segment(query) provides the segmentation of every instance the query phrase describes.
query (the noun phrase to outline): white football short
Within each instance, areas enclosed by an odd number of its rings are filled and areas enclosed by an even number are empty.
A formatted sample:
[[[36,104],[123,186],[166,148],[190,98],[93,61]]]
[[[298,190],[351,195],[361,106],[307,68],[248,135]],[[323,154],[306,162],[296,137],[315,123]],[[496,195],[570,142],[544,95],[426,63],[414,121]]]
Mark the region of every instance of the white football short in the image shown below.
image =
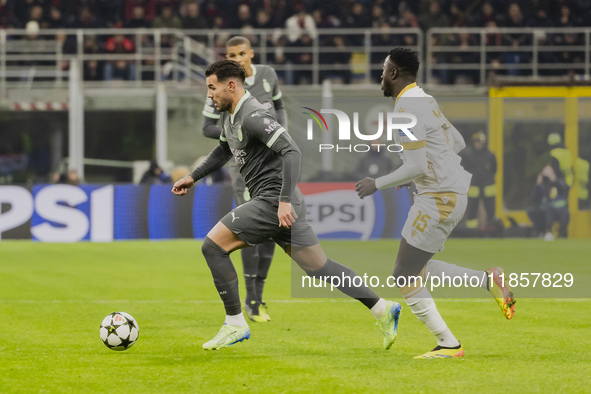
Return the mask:
[[[427,252],[434,253],[444,250],[444,244],[451,232],[462,218],[466,209],[467,201],[467,195],[450,192],[437,192],[435,193],[425,193],[415,196],[414,201],[402,231],[402,235],[409,244],[416,248]]]

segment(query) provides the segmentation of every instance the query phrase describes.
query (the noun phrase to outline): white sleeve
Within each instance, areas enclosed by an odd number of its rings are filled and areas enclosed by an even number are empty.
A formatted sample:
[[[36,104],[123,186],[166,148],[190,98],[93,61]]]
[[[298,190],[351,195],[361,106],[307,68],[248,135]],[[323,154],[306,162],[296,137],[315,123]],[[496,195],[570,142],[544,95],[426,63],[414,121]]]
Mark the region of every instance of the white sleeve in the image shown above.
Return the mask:
[[[453,149],[456,154],[463,150],[466,146],[465,142],[462,136],[456,128],[448,122],[451,126],[447,131],[448,135],[452,138],[453,142]]]
[[[423,144],[421,148],[406,150],[405,155],[406,160],[403,165],[392,173],[378,178],[375,180],[375,184],[378,189],[382,189],[407,184],[419,176],[425,174],[428,169],[428,165],[426,155],[426,149]]]

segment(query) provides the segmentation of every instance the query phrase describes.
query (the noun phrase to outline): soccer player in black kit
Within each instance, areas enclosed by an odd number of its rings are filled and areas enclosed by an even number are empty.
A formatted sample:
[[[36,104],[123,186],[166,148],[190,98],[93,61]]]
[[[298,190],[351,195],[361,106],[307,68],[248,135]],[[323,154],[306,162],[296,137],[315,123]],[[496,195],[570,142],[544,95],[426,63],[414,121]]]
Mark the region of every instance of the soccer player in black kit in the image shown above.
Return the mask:
[[[191,174],[175,183],[171,191],[178,196],[185,195],[196,182],[222,166],[233,157],[238,166],[250,192],[251,200],[233,210],[221,219],[210,231],[203,242],[202,251],[212,274],[215,286],[224,304],[226,315],[224,324],[217,335],[203,345],[203,349],[212,350],[226,347],[250,338],[250,331],[241,310],[237,274],[230,258],[230,253],[243,248],[261,243],[271,238],[310,276],[331,282],[333,278],[349,278],[352,284],[357,274],[349,268],[331,260],[324,254],[317,237],[305,218],[306,210],[304,198],[296,184],[300,172],[301,152],[284,128],[280,125],[265,107],[244,89],[245,71],[236,61],[224,60],[210,65],[206,71],[207,93],[216,109],[221,113],[220,122],[222,129],[219,144]],[[390,348],[395,339],[401,307],[398,303],[382,299],[366,286],[359,287],[338,285],[335,280],[334,285],[345,294],[360,301],[371,311],[384,335],[384,349]]]
[[[238,62],[246,71],[245,89],[259,101],[283,127],[287,128],[287,114],[283,104],[282,95],[275,70],[270,66],[251,63],[254,53],[249,40],[242,36],[236,36],[229,39],[226,43],[226,59]],[[265,322],[270,320],[266,305],[263,301],[263,294],[264,286],[273,257],[275,248],[275,243],[272,239],[255,246],[242,249],[241,253],[246,291],[246,297],[244,308],[248,316],[252,321]],[[204,115],[203,133],[207,138],[219,139],[221,132],[219,121],[221,114],[213,105],[211,98],[207,98],[202,114]],[[238,164],[234,161],[230,161],[229,167],[235,203],[238,207],[251,199],[250,192],[243,178],[240,174]]]

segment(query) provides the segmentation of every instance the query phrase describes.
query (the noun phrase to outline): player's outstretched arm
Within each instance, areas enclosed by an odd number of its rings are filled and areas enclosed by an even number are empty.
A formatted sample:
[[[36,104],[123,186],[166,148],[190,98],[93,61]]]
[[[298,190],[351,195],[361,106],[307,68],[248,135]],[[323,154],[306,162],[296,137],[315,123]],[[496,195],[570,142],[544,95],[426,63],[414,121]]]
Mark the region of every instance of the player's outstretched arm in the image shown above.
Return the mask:
[[[192,177],[191,176],[187,176],[183,178],[182,178],[176,182],[173,186],[172,191],[175,195],[179,196],[183,196],[187,194],[189,190],[194,184],[195,183]]]
[[[428,166],[425,147],[405,151],[406,160],[403,165],[394,172],[376,179],[370,178],[366,178],[356,184],[356,190],[360,198],[373,194],[379,189],[383,189],[395,186],[404,185],[412,181],[419,176],[425,174],[428,170]]]
[[[220,168],[232,157],[231,151],[227,143],[221,140],[220,141],[219,145],[215,147],[197,168],[187,177],[183,178],[173,185],[172,193],[181,196],[187,194],[189,189],[199,180]]]

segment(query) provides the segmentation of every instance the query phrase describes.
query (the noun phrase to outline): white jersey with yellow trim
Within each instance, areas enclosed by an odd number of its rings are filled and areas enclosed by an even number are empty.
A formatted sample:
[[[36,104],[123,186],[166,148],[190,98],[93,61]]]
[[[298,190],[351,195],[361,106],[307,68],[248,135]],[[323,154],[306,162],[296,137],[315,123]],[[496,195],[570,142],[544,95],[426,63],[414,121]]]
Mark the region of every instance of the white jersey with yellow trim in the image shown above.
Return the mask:
[[[418,195],[429,192],[453,192],[464,194],[468,191],[472,175],[463,169],[460,163],[462,158],[453,151],[454,141],[450,129],[454,127],[442,113],[435,99],[423,91],[415,82],[404,88],[396,99],[394,113],[415,114],[418,123],[410,130],[417,140],[412,140],[402,131],[394,135],[395,142],[402,145],[404,149],[400,154],[403,161],[406,161],[404,150],[410,150],[425,147],[428,166],[427,173],[419,176],[413,180],[417,188]]]

